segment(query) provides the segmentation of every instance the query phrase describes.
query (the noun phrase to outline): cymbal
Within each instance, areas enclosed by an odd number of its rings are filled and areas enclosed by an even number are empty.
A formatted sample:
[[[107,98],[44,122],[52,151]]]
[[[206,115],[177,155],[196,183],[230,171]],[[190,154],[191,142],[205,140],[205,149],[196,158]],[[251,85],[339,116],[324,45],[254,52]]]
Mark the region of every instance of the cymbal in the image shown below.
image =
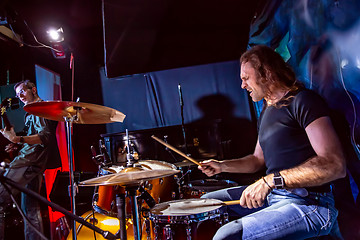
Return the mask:
[[[65,121],[65,117],[71,117],[75,116],[73,122],[80,124],[99,124],[115,122],[123,122],[126,115],[114,109],[107,107],[99,105],[87,103],[64,101],[42,101],[40,102],[36,102],[30,103],[24,106],[24,110],[29,113],[38,116],[43,117],[47,119],[58,121]]]
[[[153,179],[165,177],[173,175],[179,172],[180,170],[170,169],[168,170],[148,170],[132,171],[116,173],[98,177],[86,180],[79,183],[79,186],[91,186],[112,185],[119,185],[123,186],[140,184],[141,182]]]
[[[196,164],[187,160],[182,160],[184,161],[174,163],[175,166],[180,168],[182,167],[186,167],[193,166]]]

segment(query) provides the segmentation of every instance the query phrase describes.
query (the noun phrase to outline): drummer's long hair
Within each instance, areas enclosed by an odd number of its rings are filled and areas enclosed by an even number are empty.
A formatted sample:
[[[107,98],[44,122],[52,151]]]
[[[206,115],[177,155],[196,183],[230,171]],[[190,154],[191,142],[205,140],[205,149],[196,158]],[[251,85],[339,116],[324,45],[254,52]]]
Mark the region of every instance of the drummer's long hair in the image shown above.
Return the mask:
[[[287,64],[279,54],[269,47],[262,45],[258,45],[251,48],[241,55],[240,64],[243,64],[249,62],[255,70],[260,80],[259,84],[263,89],[267,96],[265,97],[270,98],[272,92],[270,87],[273,86],[276,88],[280,88],[285,90],[289,90],[289,92],[295,92],[304,86],[297,80],[295,74],[291,67]],[[283,104],[285,100],[290,100],[288,99],[281,99]],[[288,96],[292,97],[292,94],[288,94]]]

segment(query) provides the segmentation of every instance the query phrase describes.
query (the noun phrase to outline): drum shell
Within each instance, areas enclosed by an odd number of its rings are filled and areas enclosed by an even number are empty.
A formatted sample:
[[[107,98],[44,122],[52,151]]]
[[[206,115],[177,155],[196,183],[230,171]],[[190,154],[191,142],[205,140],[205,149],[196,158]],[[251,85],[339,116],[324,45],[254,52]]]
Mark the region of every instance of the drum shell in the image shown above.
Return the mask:
[[[150,218],[155,226],[154,231],[155,239],[160,240],[170,239],[175,240],[190,239],[188,238],[201,240],[208,239],[212,239],[216,231],[223,223],[227,221],[227,217],[225,217],[220,210],[221,205],[217,205],[222,201],[211,199],[188,199],[184,200],[178,200],[157,204],[150,212]],[[201,211],[201,203],[205,206],[205,211]],[[191,210],[195,210],[192,214],[188,213]],[[196,209],[197,205],[200,209],[198,212]],[[189,206],[189,210],[185,209]],[[176,205],[177,207],[171,208]]]
[[[178,198],[179,194],[179,188],[177,184],[176,176],[170,176],[161,178],[145,181],[142,185],[147,192],[153,197],[156,203],[158,203],[173,200]],[[93,207],[96,212],[110,216],[117,217],[117,210],[115,202],[116,198],[116,194],[121,193],[125,193],[125,187],[117,186],[108,186],[104,185],[102,186],[98,186],[95,191],[95,197],[93,200]],[[137,163],[137,164],[143,166],[141,167],[147,170],[160,170],[177,169],[174,165],[166,162],[154,160],[144,160]],[[118,166],[111,166],[113,167],[105,168],[101,169],[99,175],[104,175],[111,174],[119,172],[125,168]],[[131,216],[131,206],[127,197],[126,202],[126,212],[127,216]],[[137,192],[137,196],[141,193]]]
[[[107,216],[103,214],[91,211],[88,211],[81,216],[86,220],[91,223],[95,226],[105,231],[108,231],[115,235],[119,229],[119,220],[114,217]],[[85,226],[76,223],[77,233],[77,240],[90,240],[92,239],[97,240],[101,240],[106,239],[102,235],[92,230]],[[126,218],[126,232],[128,240],[134,240],[133,223],[131,218]],[[145,224],[141,224],[142,228],[141,230],[142,232],[141,240],[148,240],[146,232]],[[154,239],[154,234],[152,230],[154,227],[150,226],[150,235],[151,233],[150,239]],[[67,238],[67,240],[72,240],[72,229]],[[144,219],[140,218],[141,223],[144,223]]]
[[[169,177],[159,178],[147,181],[144,183],[144,187],[148,192],[154,199],[156,203],[164,202],[172,200],[177,199],[179,194],[177,182],[177,176],[167,176]],[[172,169],[176,170],[176,166],[172,164],[166,162],[153,160],[146,160],[142,161],[139,161],[140,164],[153,170]]]

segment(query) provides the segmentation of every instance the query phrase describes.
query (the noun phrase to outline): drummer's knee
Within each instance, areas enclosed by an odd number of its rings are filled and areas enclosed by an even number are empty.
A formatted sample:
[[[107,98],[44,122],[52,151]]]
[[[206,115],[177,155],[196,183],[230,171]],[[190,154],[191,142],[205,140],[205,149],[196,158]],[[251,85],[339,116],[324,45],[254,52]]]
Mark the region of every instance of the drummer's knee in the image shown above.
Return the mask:
[[[213,240],[235,240],[242,239],[242,225],[240,220],[236,220],[224,225],[218,229],[213,238]]]

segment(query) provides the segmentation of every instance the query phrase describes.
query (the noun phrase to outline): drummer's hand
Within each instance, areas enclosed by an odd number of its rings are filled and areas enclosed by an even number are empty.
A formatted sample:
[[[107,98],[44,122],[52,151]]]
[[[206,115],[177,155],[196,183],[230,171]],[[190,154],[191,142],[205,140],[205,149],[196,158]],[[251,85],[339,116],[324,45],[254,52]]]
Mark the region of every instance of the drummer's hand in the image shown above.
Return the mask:
[[[209,177],[219,173],[222,172],[221,166],[221,162],[217,160],[212,159],[208,160],[202,161],[200,166],[198,166],[199,171],[200,170]]]
[[[245,208],[249,208],[249,209],[261,207],[264,205],[266,197],[270,193],[270,189],[265,183],[263,179],[260,179],[254,183],[250,185],[244,190],[240,199],[240,205]]]
[[[12,126],[10,130],[8,130],[5,128],[0,130],[0,131],[4,137],[8,139],[10,141],[14,143],[16,143],[15,141],[17,138],[16,134],[13,127]]]
[[[5,150],[8,154],[9,153],[16,151],[19,147],[19,145],[14,143],[11,143],[5,146]]]

